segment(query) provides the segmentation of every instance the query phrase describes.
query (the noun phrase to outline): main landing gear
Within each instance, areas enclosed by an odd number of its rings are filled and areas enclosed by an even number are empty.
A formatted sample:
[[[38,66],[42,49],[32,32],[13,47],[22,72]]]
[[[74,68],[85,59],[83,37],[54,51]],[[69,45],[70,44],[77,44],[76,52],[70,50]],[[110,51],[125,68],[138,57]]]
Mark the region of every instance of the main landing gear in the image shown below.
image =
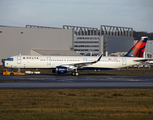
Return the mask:
[[[78,74],[77,70],[76,68],[74,73],[74,71],[70,74],[73,76],[79,76],[79,72]]]
[[[79,76],[79,73],[77,72],[72,72],[71,75],[74,76]]]

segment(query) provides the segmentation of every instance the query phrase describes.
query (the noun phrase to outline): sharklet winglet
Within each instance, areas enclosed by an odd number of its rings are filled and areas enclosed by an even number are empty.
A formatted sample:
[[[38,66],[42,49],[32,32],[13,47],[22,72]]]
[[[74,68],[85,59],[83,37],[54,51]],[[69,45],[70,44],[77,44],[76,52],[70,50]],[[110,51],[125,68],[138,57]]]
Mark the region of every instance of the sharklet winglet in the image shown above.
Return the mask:
[[[102,56],[104,55],[102,54],[101,54],[97,61],[100,61]]]

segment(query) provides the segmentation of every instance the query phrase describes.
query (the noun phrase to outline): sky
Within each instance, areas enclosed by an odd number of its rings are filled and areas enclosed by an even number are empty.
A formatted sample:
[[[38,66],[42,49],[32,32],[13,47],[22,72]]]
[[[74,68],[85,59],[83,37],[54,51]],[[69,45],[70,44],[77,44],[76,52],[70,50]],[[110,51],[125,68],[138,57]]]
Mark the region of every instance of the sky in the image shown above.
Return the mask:
[[[20,27],[24,27],[27,25],[34,25],[52,27],[57,27],[62,28],[64,24],[65,25],[79,26],[88,27],[94,27],[100,29],[100,25],[116,26],[125,27],[130,27],[137,31],[153,32],[153,0],[0,0],[0,25],[13,26]]]

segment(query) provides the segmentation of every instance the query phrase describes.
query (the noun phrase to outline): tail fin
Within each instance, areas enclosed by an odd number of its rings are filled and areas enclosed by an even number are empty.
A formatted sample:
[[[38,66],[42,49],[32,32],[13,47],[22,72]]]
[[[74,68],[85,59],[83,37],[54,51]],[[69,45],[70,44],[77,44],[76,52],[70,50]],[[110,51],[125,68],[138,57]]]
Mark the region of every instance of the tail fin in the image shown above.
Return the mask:
[[[141,37],[141,38],[131,49],[125,56],[128,57],[143,57],[143,52],[144,54],[146,44],[148,39],[148,37]]]

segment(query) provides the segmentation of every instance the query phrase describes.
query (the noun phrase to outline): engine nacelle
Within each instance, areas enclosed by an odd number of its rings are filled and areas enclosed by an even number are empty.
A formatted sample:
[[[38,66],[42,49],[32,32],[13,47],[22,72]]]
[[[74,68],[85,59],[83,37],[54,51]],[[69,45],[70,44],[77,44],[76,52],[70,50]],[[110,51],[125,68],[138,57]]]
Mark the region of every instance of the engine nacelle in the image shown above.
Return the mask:
[[[56,70],[56,73],[60,74],[67,73],[68,72],[68,68],[63,66],[57,66],[55,71],[54,69],[52,72],[55,73]]]

